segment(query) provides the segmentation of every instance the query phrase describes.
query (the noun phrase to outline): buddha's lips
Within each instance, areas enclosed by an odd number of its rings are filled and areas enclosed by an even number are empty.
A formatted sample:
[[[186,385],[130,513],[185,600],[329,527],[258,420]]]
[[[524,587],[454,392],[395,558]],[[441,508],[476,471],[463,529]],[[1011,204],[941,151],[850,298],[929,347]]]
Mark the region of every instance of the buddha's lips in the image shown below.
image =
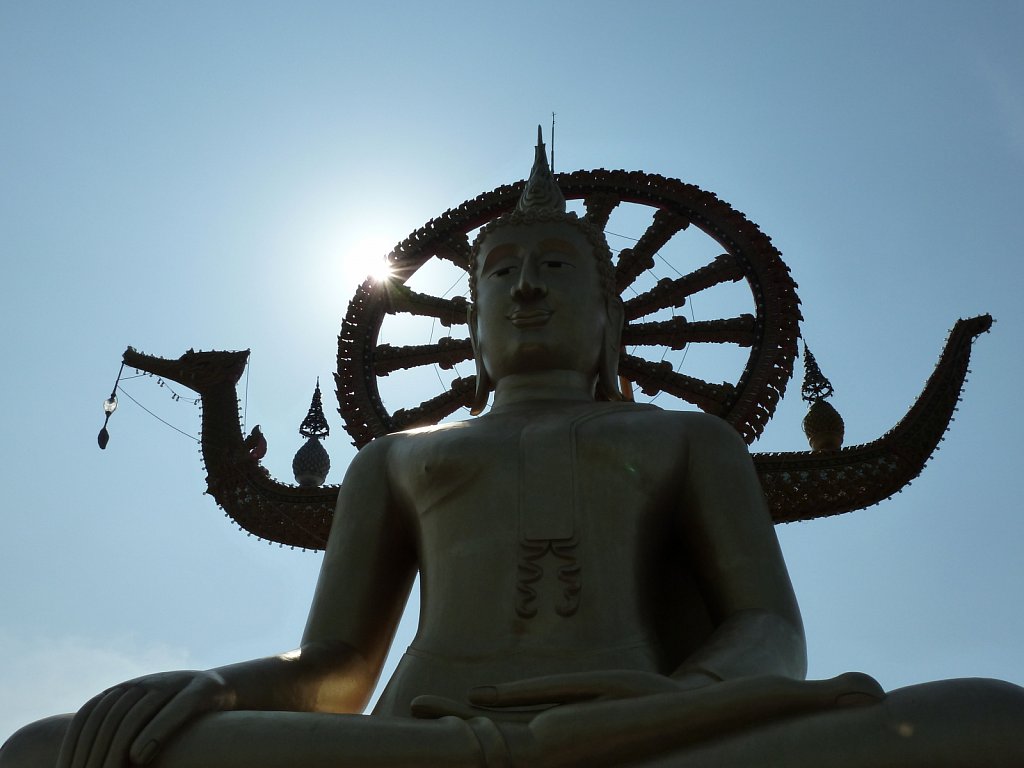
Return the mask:
[[[547,323],[552,314],[551,310],[543,309],[532,309],[528,310],[516,310],[510,313],[508,317],[515,326],[520,328],[535,327],[541,326]]]

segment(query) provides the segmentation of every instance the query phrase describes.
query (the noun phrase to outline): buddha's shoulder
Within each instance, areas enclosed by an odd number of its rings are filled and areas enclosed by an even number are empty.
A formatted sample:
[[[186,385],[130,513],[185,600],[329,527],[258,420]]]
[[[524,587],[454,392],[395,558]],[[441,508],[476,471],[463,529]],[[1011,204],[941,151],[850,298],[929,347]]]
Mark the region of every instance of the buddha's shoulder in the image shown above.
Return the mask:
[[[603,431],[615,434],[638,432],[651,436],[671,437],[676,439],[735,440],[739,439],[734,429],[723,419],[700,411],[684,411],[666,410],[651,404],[627,402],[593,402],[581,408],[566,409],[563,415],[568,422],[574,422],[580,429],[590,424]],[[484,439],[510,430],[517,431],[522,427],[523,417],[510,418],[496,414],[459,421],[409,429],[389,434],[376,439],[370,444],[378,455],[436,444],[447,444]]]
[[[412,428],[395,432],[376,438],[359,452],[361,453],[373,447],[376,455],[380,459],[394,459],[407,456],[410,452],[432,451],[463,442],[467,439],[480,439],[480,430],[476,423],[477,419],[466,420]]]
[[[627,403],[595,403],[592,413],[596,416],[608,416],[625,425],[634,425],[638,428],[647,430],[651,429],[675,433],[704,435],[727,434],[736,435],[735,430],[724,420],[719,417],[699,411],[688,411],[666,410],[651,404]]]

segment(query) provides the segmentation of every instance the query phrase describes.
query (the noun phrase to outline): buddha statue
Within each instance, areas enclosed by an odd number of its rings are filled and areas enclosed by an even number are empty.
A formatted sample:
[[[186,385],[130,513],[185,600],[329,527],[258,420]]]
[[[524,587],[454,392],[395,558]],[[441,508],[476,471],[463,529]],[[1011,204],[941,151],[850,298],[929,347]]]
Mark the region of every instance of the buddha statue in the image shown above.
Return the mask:
[[[622,400],[615,375],[624,316],[604,235],[566,208],[539,143],[533,172],[516,210],[483,228],[472,248],[470,329],[478,375],[474,406],[475,418],[378,437],[355,456],[343,482],[317,588],[299,649],[213,670],[160,673],[113,686],[70,714],[23,727],[0,751],[0,768],[257,768],[365,766],[824,766],[1024,766],[1024,689],[994,680],[953,680],[885,692],[865,673],[807,682],[805,643],[799,610],[748,449],[734,429],[713,415],[665,410]],[[422,588],[419,630],[371,714],[360,715],[370,698],[417,571]]]

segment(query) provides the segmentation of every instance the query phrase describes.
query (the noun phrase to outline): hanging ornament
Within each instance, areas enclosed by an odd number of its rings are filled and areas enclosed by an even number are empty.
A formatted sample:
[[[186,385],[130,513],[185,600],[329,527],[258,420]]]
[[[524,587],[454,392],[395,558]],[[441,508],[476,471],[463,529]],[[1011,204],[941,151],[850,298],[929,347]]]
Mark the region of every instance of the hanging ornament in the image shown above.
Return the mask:
[[[802,398],[811,404],[802,423],[804,432],[813,451],[838,450],[842,446],[845,429],[844,421],[839,413],[826,399],[832,395],[834,390],[832,383],[822,374],[814,356],[804,342],[804,362],[805,370],[801,393]]]
[[[323,413],[319,380],[318,379],[309,410],[299,429],[300,434],[308,439],[296,453],[292,465],[296,482],[302,487],[316,487],[324,484],[330,468],[330,457],[319,441],[329,435],[329,426]]]
[[[97,437],[97,441],[100,449],[105,449],[109,441],[109,433],[107,429],[107,424],[112,414],[116,411],[118,403],[117,398],[117,390],[120,379],[124,369],[124,363],[122,363],[110,396],[103,402],[103,409],[105,416],[103,425]]]

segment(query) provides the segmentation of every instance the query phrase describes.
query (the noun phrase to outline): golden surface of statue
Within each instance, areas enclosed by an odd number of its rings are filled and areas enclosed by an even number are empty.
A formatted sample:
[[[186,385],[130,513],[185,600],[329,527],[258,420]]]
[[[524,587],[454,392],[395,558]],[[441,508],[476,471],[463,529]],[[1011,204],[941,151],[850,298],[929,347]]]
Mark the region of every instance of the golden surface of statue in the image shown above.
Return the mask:
[[[473,249],[470,327],[478,373],[475,411],[481,412],[493,390],[493,406],[475,419],[380,436],[359,452],[344,478],[318,585],[299,650],[209,671],[154,674],[116,686],[92,699],[76,714],[39,722],[17,732],[0,753],[1,768],[113,768],[136,764],[167,768],[258,768],[364,766],[903,766],[1024,766],[1024,690],[995,680],[946,681],[884,693],[870,677],[855,672],[825,681],[805,681],[805,646],[800,614],[750,456],[738,433],[718,417],[620,401],[615,373],[623,319],[602,234],[565,210],[539,147],[537,164],[519,210],[485,227]],[[359,715],[369,701],[417,571],[422,588],[419,630],[371,715]]]

